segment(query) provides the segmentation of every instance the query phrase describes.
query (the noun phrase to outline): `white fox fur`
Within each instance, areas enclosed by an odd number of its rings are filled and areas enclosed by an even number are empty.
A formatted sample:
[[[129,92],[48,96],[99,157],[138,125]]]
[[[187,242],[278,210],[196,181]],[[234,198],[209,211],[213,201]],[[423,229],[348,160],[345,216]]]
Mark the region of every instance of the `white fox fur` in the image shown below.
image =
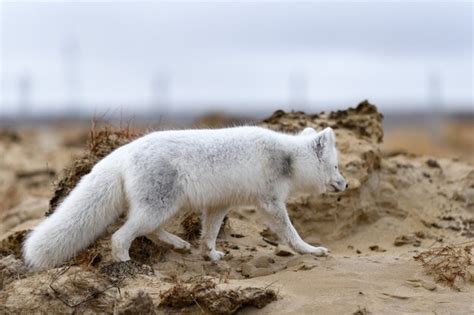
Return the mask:
[[[118,261],[130,260],[128,251],[131,243],[138,236],[146,235],[153,240],[161,240],[181,249],[190,249],[190,244],[177,236],[165,231],[161,226],[181,208],[201,209],[202,213],[202,254],[213,260],[219,260],[224,254],[215,249],[215,242],[221,223],[231,206],[254,205],[260,208],[272,229],[298,253],[328,254],[327,248],[311,246],[302,240],[291,223],[284,203],[291,191],[302,190],[319,193],[327,191],[343,191],[346,187],[346,180],[339,174],[334,131],[328,127],[319,133],[309,127],[297,135],[284,134],[258,127],[240,127],[211,130],[188,130],[153,132],[115,150],[94,166],[91,172],[83,177],[78,184],[54,212],[33,230],[24,243],[23,252],[26,264],[35,270],[59,265],[90,245],[129,206],[127,222],[112,235],[112,256]]]

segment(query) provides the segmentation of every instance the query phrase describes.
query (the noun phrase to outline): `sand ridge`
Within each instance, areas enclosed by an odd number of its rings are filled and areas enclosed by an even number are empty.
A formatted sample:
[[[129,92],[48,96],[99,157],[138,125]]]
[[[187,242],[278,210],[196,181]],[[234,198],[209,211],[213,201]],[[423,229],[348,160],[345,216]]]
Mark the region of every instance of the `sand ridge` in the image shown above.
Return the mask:
[[[146,310],[161,313],[181,311],[193,312],[210,311],[198,302],[191,306],[174,309],[161,305],[163,293],[181,283],[190,286],[212,280],[215,289],[227,292],[241,288],[273,289],[279,298],[260,309],[250,306],[239,310],[244,313],[284,314],[289,313],[309,314],[374,313],[474,313],[472,302],[473,287],[468,281],[459,283],[459,292],[442,282],[436,282],[413,257],[428,248],[472,242],[474,234],[474,167],[468,163],[456,160],[414,155],[401,152],[381,152],[380,145],[383,140],[382,116],[372,104],[364,102],[346,111],[309,115],[299,112],[278,111],[259,125],[286,132],[296,132],[308,126],[320,129],[329,126],[335,129],[341,157],[341,171],[349,181],[350,189],[342,194],[306,195],[292,196],[288,202],[289,213],[296,228],[305,240],[313,244],[322,244],[332,250],[330,257],[317,257],[297,254],[279,242],[264,226],[257,209],[250,207],[235,208],[230,214],[218,238],[217,247],[226,253],[224,259],[216,263],[202,260],[196,246],[199,240],[192,238],[192,253],[180,253],[144,238],[137,239],[132,245],[131,255],[135,263],[115,265],[110,256],[110,235],[121,223],[113,224],[104,236],[64,266],[32,274],[23,267],[18,248],[26,230],[34,227],[48,209],[53,192],[51,178],[82,154],[78,148],[65,145],[60,132],[20,135],[19,139],[1,139],[0,144],[0,194],[2,205],[0,231],[3,235],[0,247],[0,267],[2,274],[0,292],[1,310],[7,312],[23,311],[90,312],[118,312]],[[184,217],[177,217],[170,227],[178,233],[190,237],[181,223]],[[35,137],[50,139],[38,141]],[[12,202],[8,196],[16,196]]]

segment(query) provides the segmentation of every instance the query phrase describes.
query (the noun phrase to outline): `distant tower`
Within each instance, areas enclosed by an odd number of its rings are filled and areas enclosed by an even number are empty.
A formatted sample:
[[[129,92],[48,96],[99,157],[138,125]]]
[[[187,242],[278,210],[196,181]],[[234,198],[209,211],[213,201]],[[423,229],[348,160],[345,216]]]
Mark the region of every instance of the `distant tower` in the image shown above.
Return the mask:
[[[430,111],[430,125],[431,135],[434,141],[439,141],[440,139],[442,124],[442,100],[441,81],[439,73],[435,72],[428,75],[428,99]]]
[[[289,105],[291,109],[300,110],[306,110],[308,105],[308,81],[306,73],[302,72],[295,72],[290,75],[288,83],[289,99]]]
[[[169,78],[166,74],[155,72],[152,78],[151,83],[151,109],[150,109],[153,113],[166,114],[169,109],[170,103],[169,92],[170,86],[170,82]]]
[[[18,79],[18,113],[20,118],[24,118],[28,117],[31,113],[31,100],[32,80],[29,72],[25,71]]]
[[[79,44],[75,36],[70,35],[70,36],[64,39],[63,44],[62,51],[64,70],[65,80],[66,100],[65,104],[69,113],[79,112],[81,110],[80,106],[81,106],[80,100],[81,94],[80,67],[80,49]]]

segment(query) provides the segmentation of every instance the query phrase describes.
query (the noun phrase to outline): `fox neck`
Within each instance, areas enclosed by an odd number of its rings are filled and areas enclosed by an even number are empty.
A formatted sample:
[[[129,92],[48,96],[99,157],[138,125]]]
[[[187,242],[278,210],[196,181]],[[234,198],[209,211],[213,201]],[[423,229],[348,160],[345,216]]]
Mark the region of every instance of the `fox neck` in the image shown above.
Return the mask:
[[[290,182],[290,190],[292,193],[297,192],[302,192],[321,193],[325,192],[324,176],[321,172],[321,161],[317,159],[316,154],[312,151],[311,144],[312,140],[305,137],[301,137],[295,136],[291,141],[287,141],[286,145],[292,153],[293,161],[293,173]]]

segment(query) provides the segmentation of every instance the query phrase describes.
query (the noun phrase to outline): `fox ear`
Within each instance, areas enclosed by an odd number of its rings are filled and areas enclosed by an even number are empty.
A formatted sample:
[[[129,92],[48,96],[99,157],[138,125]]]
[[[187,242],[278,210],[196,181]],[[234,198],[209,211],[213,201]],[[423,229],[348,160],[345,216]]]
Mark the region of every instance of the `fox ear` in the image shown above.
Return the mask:
[[[317,156],[320,160],[322,159],[325,148],[332,146],[335,142],[335,135],[333,129],[329,127],[328,127],[319,133],[318,133],[313,143],[313,146]]]
[[[305,136],[310,135],[316,135],[317,133],[315,129],[310,127],[306,127],[303,131],[301,131],[299,135]]]
[[[328,145],[332,145],[335,144],[335,134],[332,128],[331,127],[327,127],[319,134],[321,137],[323,142]]]

